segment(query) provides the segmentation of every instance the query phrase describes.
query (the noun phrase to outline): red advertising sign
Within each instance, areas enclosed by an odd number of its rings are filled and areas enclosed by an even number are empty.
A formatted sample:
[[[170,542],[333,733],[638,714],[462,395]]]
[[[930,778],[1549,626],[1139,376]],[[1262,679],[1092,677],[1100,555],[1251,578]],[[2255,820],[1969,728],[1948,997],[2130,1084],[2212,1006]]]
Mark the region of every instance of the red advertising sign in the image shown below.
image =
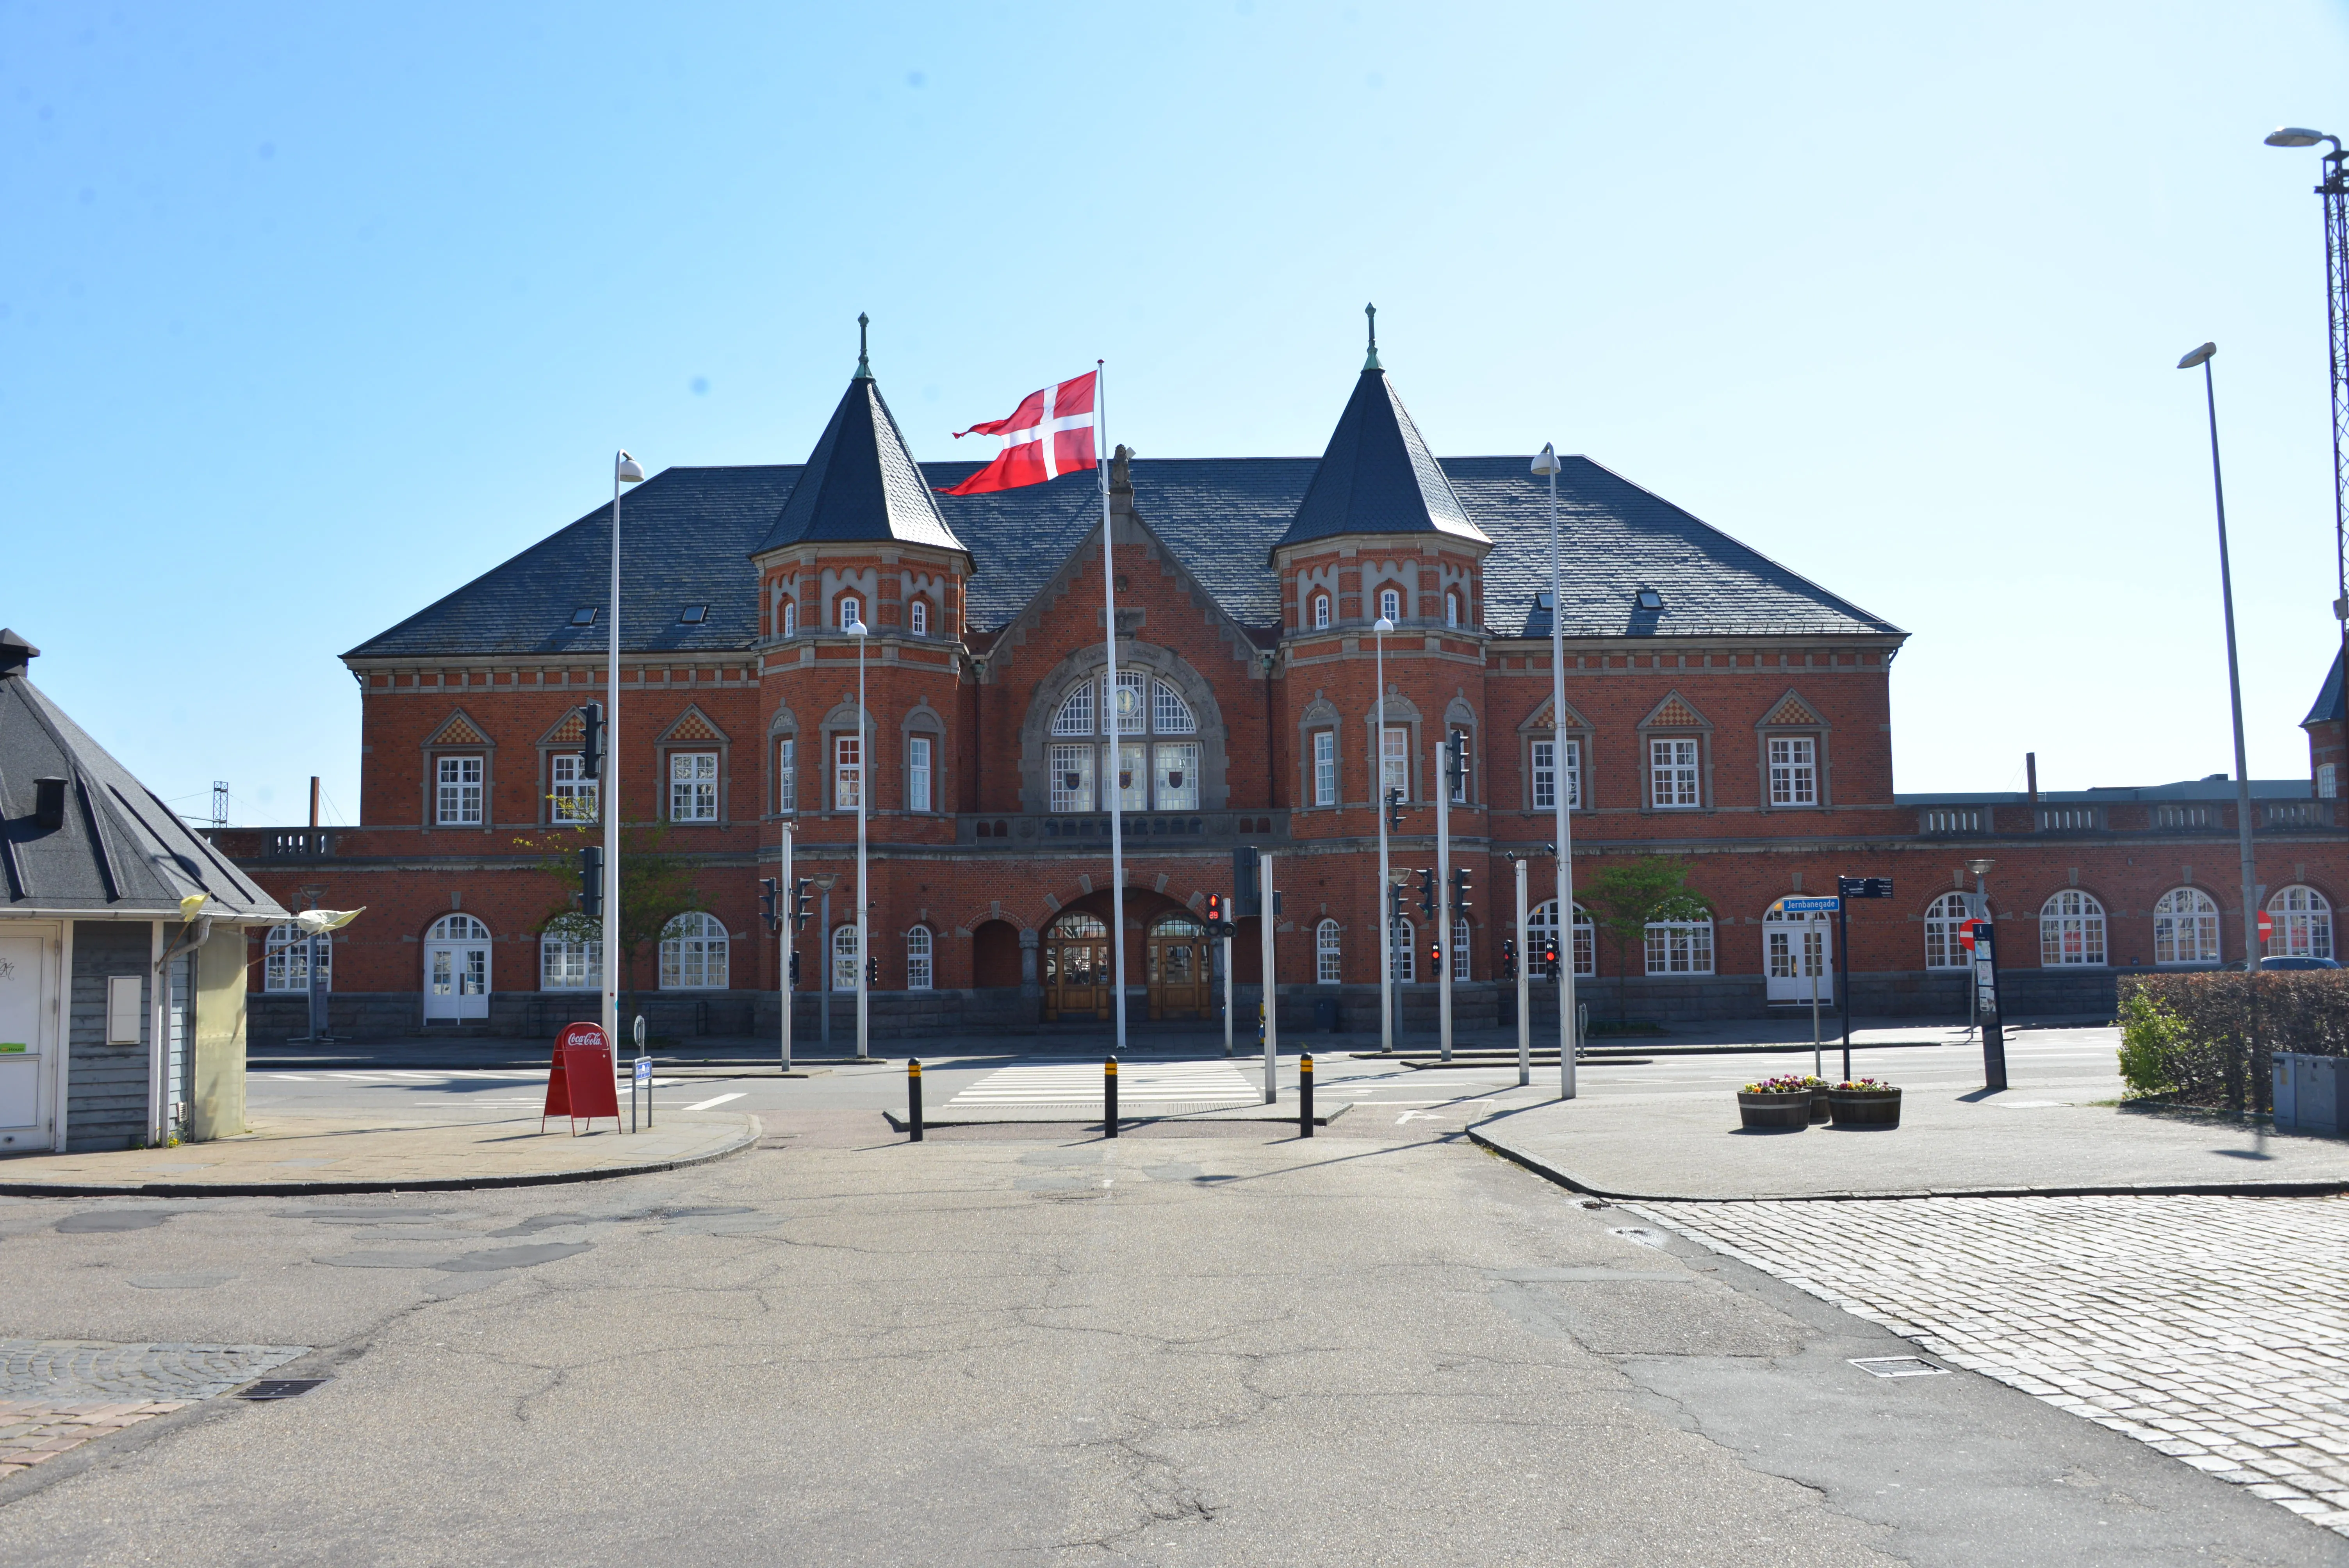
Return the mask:
[[[555,1041],[542,1123],[558,1115],[571,1119],[575,1136],[577,1120],[610,1117],[618,1121],[614,1061],[609,1041],[599,1023],[581,1022],[566,1025]]]

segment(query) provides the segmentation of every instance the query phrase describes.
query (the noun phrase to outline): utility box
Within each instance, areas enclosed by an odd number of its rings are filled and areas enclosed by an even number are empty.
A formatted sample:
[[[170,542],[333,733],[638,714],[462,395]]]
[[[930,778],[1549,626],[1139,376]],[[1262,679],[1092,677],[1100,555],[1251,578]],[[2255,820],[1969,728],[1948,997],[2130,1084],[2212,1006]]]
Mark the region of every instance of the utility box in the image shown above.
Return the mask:
[[[2326,1056],[2280,1052],[2271,1056],[2273,1124],[2276,1130],[2338,1137],[2349,1131],[2349,1059]]]

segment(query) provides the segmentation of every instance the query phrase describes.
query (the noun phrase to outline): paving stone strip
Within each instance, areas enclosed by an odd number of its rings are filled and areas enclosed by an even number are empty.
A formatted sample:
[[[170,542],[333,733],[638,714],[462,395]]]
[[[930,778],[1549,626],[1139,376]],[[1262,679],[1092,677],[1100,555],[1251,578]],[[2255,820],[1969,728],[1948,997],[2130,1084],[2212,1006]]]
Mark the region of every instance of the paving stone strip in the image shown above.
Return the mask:
[[[0,1480],[113,1431],[228,1391],[309,1352],[310,1347],[75,1341],[0,1340]]]
[[[2251,1491],[2343,1535],[2349,1535],[2349,1198],[2176,1196],[1644,1203],[1628,1208],[1917,1342],[1928,1354],[2011,1385]]]

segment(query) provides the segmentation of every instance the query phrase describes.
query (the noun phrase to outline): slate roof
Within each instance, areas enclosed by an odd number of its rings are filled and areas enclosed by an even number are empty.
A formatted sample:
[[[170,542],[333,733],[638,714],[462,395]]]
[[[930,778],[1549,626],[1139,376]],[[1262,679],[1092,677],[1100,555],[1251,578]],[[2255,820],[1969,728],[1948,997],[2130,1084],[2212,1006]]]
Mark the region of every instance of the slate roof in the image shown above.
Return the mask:
[[[2343,696],[2343,665],[2341,654],[2336,651],[2319,695],[2305,718],[2301,722],[2303,727],[2324,722],[2341,722],[2344,718]]]
[[[1559,485],[1568,632],[1578,635],[1902,635],[1900,631],[1586,458],[1565,458]],[[632,653],[719,653],[746,648],[757,639],[757,582],[747,557],[764,546],[802,470],[780,465],[666,469],[629,492],[623,508],[624,647]],[[1131,466],[1137,512],[1237,623],[1263,633],[1279,624],[1278,584],[1268,552],[1289,533],[1319,466],[1313,458],[1134,459]],[[604,625],[570,626],[574,608],[605,603],[609,506],[601,507],[345,655],[350,659],[595,655],[605,646]],[[974,634],[998,630],[1021,610],[1096,526],[1101,513],[1096,479],[1081,472],[1041,485],[986,495],[936,498],[951,535],[974,560],[966,614]],[[1494,547],[1485,562],[1487,626],[1502,637],[1547,637],[1549,619],[1535,597],[1547,588],[1547,488],[1531,475],[1527,455],[1441,459],[1450,491]],[[926,464],[929,485],[952,486],[983,463]],[[708,604],[706,623],[681,625],[677,614],[686,603]],[[1645,586],[1662,595],[1660,611],[1638,611],[1635,594]]]
[[[1299,543],[1340,534],[1435,531],[1482,542],[1486,537],[1469,518],[1393,387],[1374,359],[1361,374],[1310,483],[1279,543]]]
[[[0,675],[0,913],[58,911],[150,919],[179,919],[181,899],[197,892],[212,895],[204,913],[240,923],[275,923],[291,916],[129,773],[21,673]],[[63,826],[46,830],[38,820],[36,780],[44,777],[67,779]]]
[[[959,551],[963,546],[947,524],[920,468],[913,459],[874,378],[861,366],[802,470],[801,478],[757,551],[761,552],[805,542],[893,540]]]

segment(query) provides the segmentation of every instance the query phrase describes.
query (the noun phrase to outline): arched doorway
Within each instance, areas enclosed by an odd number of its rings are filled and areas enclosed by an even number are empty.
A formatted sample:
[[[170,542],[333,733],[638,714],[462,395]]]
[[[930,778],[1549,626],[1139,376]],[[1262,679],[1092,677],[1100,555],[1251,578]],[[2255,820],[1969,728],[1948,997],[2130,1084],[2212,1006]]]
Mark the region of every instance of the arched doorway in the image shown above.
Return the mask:
[[[1832,916],[1817,912],[1786,912],[1783,900],[1771,903],[1763,919],[1767,1003],[1809,1003],[1815,993],[1823,1006],[1835,1003],[1835,978],[1832,962]]]
[[[1150,1018],[1208,1018],[1214,1014],[1210,939],[1204,924],[1186,914],[1175,913],[1163,916],[1149,928],[1146,944],[1146,972]]]
[[[1063,913],[1047,928],[1042,943],[1044,1017],[1048,1021],[1073,1018],[1108,1019],[1112,1015],[1113,970],[1108,923],[1086,911],[1072,909]]]
[[[451,913],[434,923],[424,941],[425,978],[423,1016],[428,1022],[437,1019],[458,1021],[487,1017],[491,976],[491,932],[483,923],[470,914]]]

